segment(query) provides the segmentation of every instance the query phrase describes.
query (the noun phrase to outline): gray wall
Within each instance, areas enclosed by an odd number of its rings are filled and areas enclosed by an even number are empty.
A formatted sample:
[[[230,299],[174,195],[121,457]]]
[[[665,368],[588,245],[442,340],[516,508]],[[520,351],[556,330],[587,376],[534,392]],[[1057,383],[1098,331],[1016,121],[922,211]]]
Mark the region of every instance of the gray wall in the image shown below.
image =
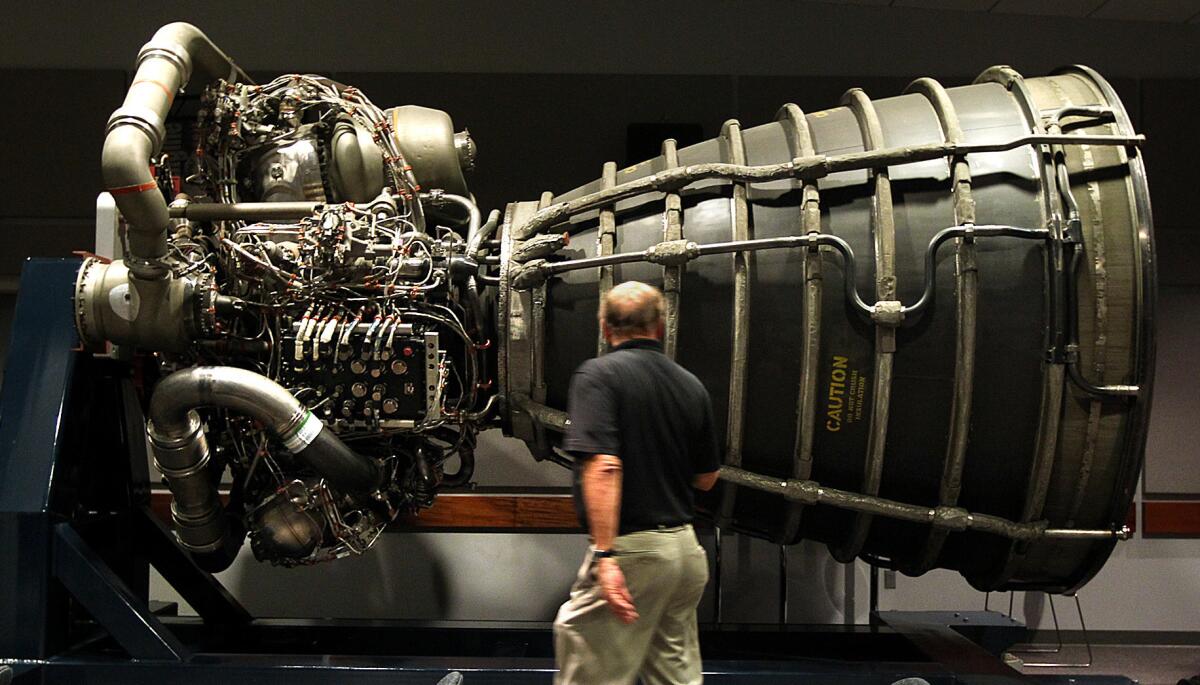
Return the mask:
[[[250,611],[258,616],[339,618],[550,621],[566,596],[588,543],[583,534],[453,533],[404,532],[384,535],[368,554],[318,566],[285,570],[256,562],[247,546],[220,579]],[[867,567],[835,563],[822,546],[805,543],[788,549],[789,620],[798,623],[841,623],[867,620]],[[722,579],[722,620],[734,623],[775,622],[778,617],[779,579],[779,547],[757,540],[726,535],[723,542]],[[482,486],[566,488],[570,482],[570,472],[554,464],[534,462],[523,444],[490,430],[481,435],[476,481]],[[152,577],[152,598],[182,603],[185,614],[192,611],[158,575]],[[713,620],[716,583],[711,581],[699,609],[704,620]],[[709,552],[712,572],[716,572],[713,532],[701,531],[701,541]]]
[[[99,188],[98,157],[104,121],[121,99],[137,49],[161,23],[182,18],[197,23],[249,70],[261,74],[305,70],[326,73],[359,86],[381,105],[412,103],[444,108],[473,131],[481,147],[480,170],[470,182],[485,208],[574,186],[597,175],[604,160],[624,161],[626,126],[631,122],[697,122],[711,135],[731,115],[749,125],[768,120],[782,102],[793,101],[809,110],[828,108],[850,86],[863,86],[874,96],[893,95],[919,74],[961,84],[990,64],[1009,63],[1032,76],[1069,62],[1087,62],[1111,78],[1149,141],[1147,152],[1164,284],[1175,287],[1163,301],[1185,315],[1196,310],[1200,237],[1190,205],[1197,186],[1195,114],[1200,107],[1200,26],[835,5],[787,0],[566,3],[550,0],[515,3],[477,2],[236,3],[140,4],[55,2],[5,3],[0,34],[0,132],[0,293],[0,345],[4,345],[20,263],[27,255],[59,256],[91,246],[92,204]],[[548,620],[566,591],[585,541],[578,535],[389,534],[368,556],[315,568],[283,571],[243,558],[221,578],[259,615]],[[1090,628],[1194,629],[1200,608],[1200,542],[1136,539],[1125,544],[1083,596]],[[865,566],[835,564],[822,547],[805,543],[789,550],[791,620],[809,622],[864,621],[866,613]],[[1165,354],[1171,368],[1161,379],[1159,408],[1151,445],[1149,485],[1196,467],[1194,365]],[[723,582],[727,620],[772,621],[777,615],[778,549],[759,541],[727,537]],[[480,450],[479,479],[484,483],[513,486],[565,485],[565,473],[531,461],[521,445],[489,434]],[[983,599],[952,574],[935,572],[916,580],[902,577],[880,596],[883,608],[977,608]],[[1189,350],[1200,333],[1195,324],[1171,321],[1165,348]],[[1036,597],[1016,602],[1032,622],[1048,623]],[[155,597],[170,598],[170,589],[156,581]],[[701,615],[711,615],[712,586]]]
[[[121,3],[45,0],[37,3],[5,3],[5,40],[0,42],[0,66],[125,69],[140,46],[158,25],[179,19],[197,23],[246,68],[273,71],[327,71],[424,72],[805,75],[879,74],[909,78],[915,74],[972,72],[986,64],[1005,63],[1032,71],[1045,71],[1070,62],[1086,62],[1107,73],[1124,76],[1200,76],[1195,50],[1200,25],[1193,23],[1133,22],[1041,15],[967,12],[901,7],[851,0],[841,5],[789,0],[662,0],[648,4],[639,0],[494,2],[486,0],[410,1],[366,0],[338,3],[297,0],[284,4],[212,0],[202,3]],[[1165,5],[1174,0],[1125,0],[1124,4]],[[963,7],[990,4],[988,0],[960,0]],[[1068,6],[1080,0],[1043,3]],[[937,3],[896,2],[901,5]]]

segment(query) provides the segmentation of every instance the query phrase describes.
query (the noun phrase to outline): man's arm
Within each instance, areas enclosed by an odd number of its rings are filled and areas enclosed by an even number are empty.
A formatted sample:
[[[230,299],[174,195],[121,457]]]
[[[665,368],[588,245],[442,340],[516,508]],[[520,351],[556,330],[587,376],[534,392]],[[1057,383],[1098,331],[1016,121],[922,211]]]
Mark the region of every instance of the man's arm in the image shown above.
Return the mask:
[[[700,473],[694,475],[692,483],[693,487],[702,491],[709,491],[714,487],[719,477],[719,471],[710,471],[712,472]]]
[[[623,471],[621,460],[614,455],[597,454],[591,456],[585,464],[582,476],[582,486],[587,518],[594,544],[599,550],[610,550],[616,536],[619,521]]]
[[[591,456],[585,464],[582,476],[582,487],[587,517],[594,545],[598,550],[611,550],[618,530],[623,472],[621,460],[617,456],[608,454],[596,454]],[[621,570],[615,559],[610,556],[596,561],[597,579],[612,611],[625,623],[632,623],[638,616]]]
[[[692,480],[693,487],[702,491],[710,491],[716,484],[719,477],[720,455],[713,423],[711,401],[705,392],[703,400],[703,413],[700,428],[696,433],[692,458],[695,473]]]

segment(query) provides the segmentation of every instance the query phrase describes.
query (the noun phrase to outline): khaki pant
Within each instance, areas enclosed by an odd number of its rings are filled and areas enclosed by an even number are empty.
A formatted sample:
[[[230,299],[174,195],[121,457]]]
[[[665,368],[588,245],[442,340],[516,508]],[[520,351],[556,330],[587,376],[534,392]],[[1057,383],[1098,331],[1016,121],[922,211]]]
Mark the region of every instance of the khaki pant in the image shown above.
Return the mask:
[[[555,685],[627,685],[640,675],[645,685],[690,685],[702,683],[696,609],[708,579],[708,562],[691,525],[676,528],[644,531],[617,537],[613,547],[640,618],[630,625],[623,624],[611,612],[594,577],[590,551],[585,559],[566,603],[561,606],[554,624],[556,660],[559,668]]]

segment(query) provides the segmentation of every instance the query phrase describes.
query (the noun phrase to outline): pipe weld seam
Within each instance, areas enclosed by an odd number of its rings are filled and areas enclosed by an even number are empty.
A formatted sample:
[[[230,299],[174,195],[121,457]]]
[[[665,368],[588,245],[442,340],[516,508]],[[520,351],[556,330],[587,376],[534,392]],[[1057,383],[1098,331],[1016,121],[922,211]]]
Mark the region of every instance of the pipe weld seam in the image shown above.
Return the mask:
[[[153,460],[154,465],[168,480],[173,479],[184,479],[196,475],[206,468],[210,460],[210,453],[207,449],[203,449],[202,455],[198,461],[190,466],[177,469],[163,466],[156,454]]]
[[[162,117],[156,112],[150,108],[141,106],[122,106],[114,111],[108,120],[106,127],[106,137],[119,127],[125,125],[131,125],[144,133],[153,145],[153,149],[157,152],[162,146],[165,136],[165,127]]]
[[[971,514],[965,509],[960,507],[948,506],[940,506],[932,510],[933,516],[933,524],[937,527],[957,531],[963,531],[968,529],[971,519]]]
[[[177,506],[177,503],[173,501],[170,506],[172,518],[175,522],[182,526],[190,528],[200,528],[218,519],[223,512],[222,507],[214,507],[206,509],[202,514],[194,516],[189,515],[180,511]]]
[[[136,63],[136,68],[140,68],[145,61],[154,58],[160,58],[173,64],[180,72],[181,83],[187,83],[190,79],[192,72],[192,63],[190,55],[184,47],[174,42],[160,39],[152,39],[143,46],[139,52]]]
[[[166,449],[179,449],[195,441],[202,429],[202,425],[198,413],[190,409],[186,414],[187,426],[184,432],[177,434],[161,431],[151,420],[147,421],[146,432],[154,447]]]

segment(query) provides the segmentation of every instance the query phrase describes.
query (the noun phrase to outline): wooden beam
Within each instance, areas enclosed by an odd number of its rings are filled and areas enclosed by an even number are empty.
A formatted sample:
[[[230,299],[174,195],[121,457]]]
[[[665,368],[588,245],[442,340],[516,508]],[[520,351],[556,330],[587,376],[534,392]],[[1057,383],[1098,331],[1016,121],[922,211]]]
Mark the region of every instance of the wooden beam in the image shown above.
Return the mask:
[[[506,494],[446,493],[438,496],[433,506],[416,514],[403,515],[390,527],[389,531],[501,531],[508,530],[526,532],[582,532],[570,494],[536,495]],[[151,497],[151,507],[157,517],[170,524],[170,492],[154,491]],[[222,493],[222,500],[227,502],[228,496]]]
[[[443,494],[438,496],[433,506],[417,513],[400,517],[395,524],[396,530],[420,530],[431,529],[454,530],[503,530],[581,532],[571,497],[567,495],[509,495]]]

